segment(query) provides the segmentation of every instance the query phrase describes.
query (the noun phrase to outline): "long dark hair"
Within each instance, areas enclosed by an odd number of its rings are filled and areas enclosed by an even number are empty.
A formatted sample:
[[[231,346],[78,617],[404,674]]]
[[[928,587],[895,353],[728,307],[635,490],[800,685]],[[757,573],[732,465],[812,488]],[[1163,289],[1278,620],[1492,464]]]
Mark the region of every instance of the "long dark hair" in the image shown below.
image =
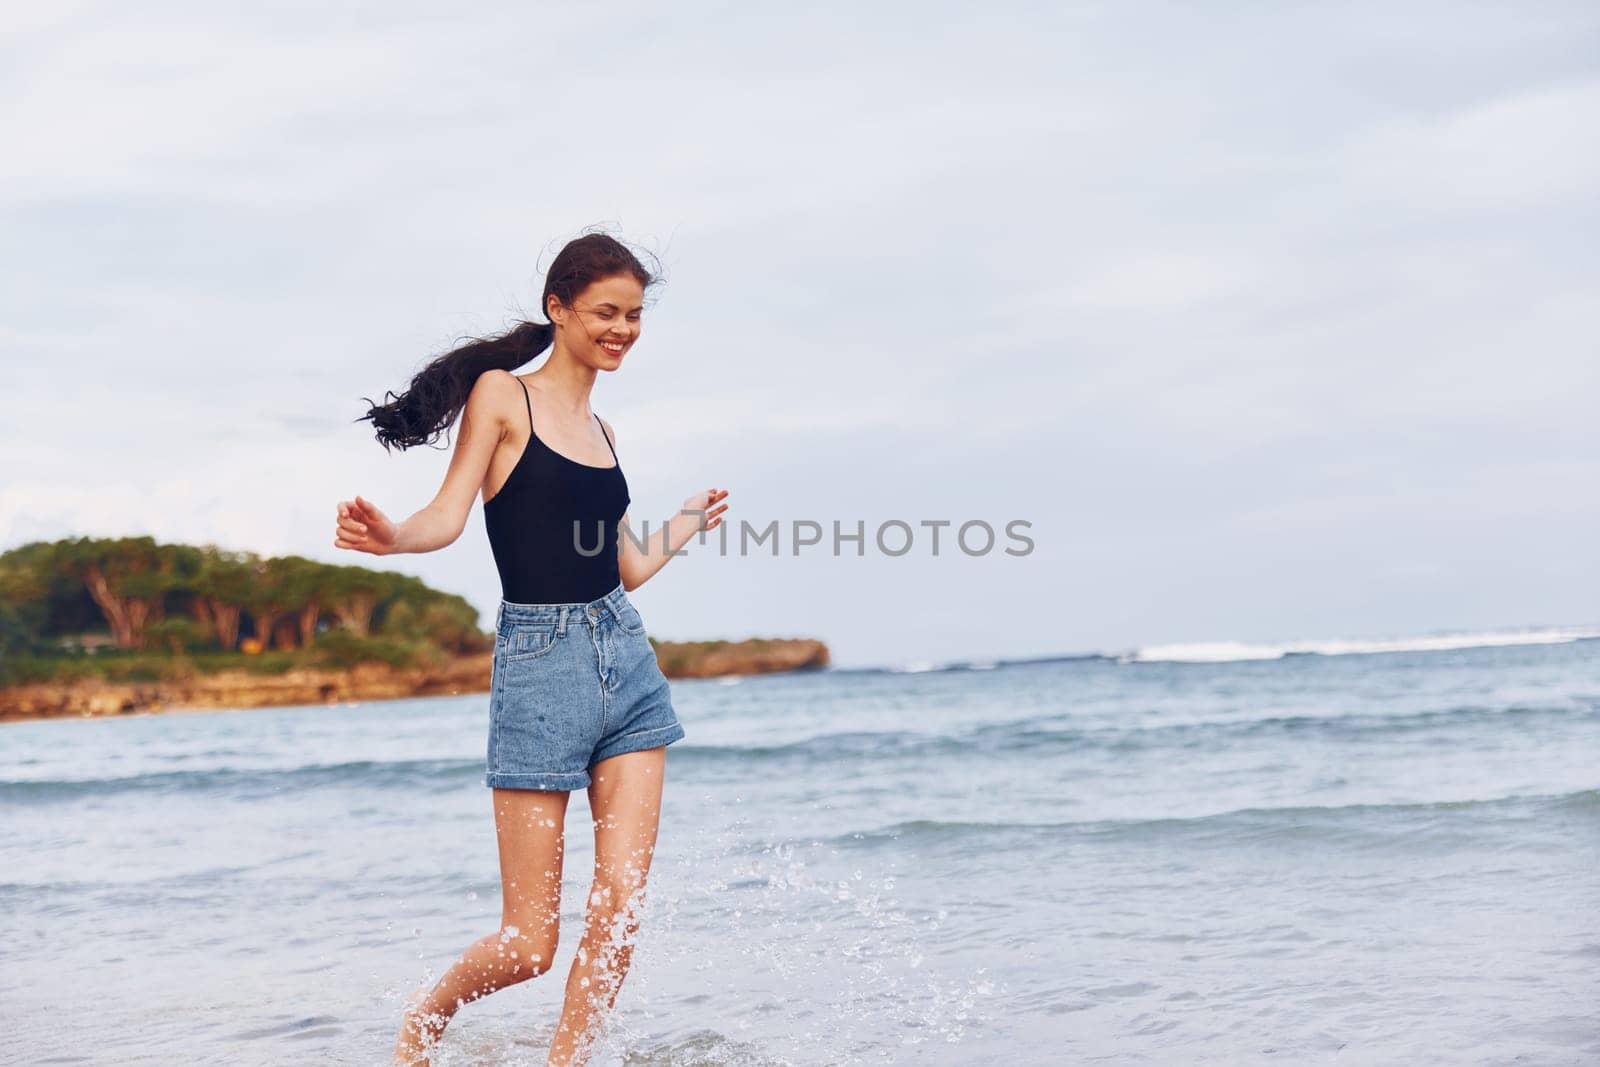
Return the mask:
[[[474,339],[432,360],[414,376],[403,394],[386,391],[387,402],[379,406],[364,396],[371,409],[355,421],[371,420],[376,437],[386,450],[433,443],[457,419],[474,384],[484,372],[495,369],[514,370],[543,353],[554,341],[554,324],[524,320],[503,335]],[[628,247],[605,233],[588,233],[567,243],[550,264],[540,302],[541,311],[547,312],[549,297],[556,294],[561,304],[570,306],[578,294],[596,280],[629,273],[646,289],[656,280]]]

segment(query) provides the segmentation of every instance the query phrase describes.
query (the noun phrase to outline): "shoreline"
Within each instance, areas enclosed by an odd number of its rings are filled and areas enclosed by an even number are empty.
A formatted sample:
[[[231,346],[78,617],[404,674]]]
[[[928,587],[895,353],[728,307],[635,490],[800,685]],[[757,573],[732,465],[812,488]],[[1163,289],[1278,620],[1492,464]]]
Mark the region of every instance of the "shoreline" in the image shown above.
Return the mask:
[[[489,651],[452,658],[436,666],[393,667],[380,663],[365,663],[347,668],[292,668],[280,674],[254,674],[238,669],[185,678],[139,682],[92,681],[28,683],[0,689],[0,723],[313,705],[335,706],[394,699],[488,693],[494,653]],[[660,642],[656,649],[659,666],[669,679],[706,678],[789,672],[829,666],[829,653],[823,642],[806,639],[755,640],[735,642]]]

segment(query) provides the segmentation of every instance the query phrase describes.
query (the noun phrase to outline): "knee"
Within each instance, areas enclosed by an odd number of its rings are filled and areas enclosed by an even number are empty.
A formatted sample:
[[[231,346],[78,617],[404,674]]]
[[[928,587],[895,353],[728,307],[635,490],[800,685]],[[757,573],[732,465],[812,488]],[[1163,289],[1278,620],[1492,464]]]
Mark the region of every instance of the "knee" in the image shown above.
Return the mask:
[[[552,960],[547,957],[540,960],[529,960],[519,959],[513,962],[511,970],[511,977],[513,982],[523,982],[539,977],[551,969]]]
[[[643,907],[645,888],[643,880],[635,876],[621,878],[597,877],[591,887],[588,898],[588,909],[593,912],[614,915],[633,914]]]
[[[515,922],[506,922],[495,936],[498,952],[509,964],[513,980],[520,982],[539,976],[552,968],[558,944],[557,932],[553,929],[546,934]]]
[[[638,931],[640,914],[643,904],[643,887],[637,884],[621,884],[596,882],[590,892],[586,911],[588,926],[601,928],[612,935],[629,939]]]
[[[554,946],[550,945],[543,951],[527,957],[519,956],[513,963],[512,973],[514,980],[520,982],[535,978],[549,971],[553,964]]]

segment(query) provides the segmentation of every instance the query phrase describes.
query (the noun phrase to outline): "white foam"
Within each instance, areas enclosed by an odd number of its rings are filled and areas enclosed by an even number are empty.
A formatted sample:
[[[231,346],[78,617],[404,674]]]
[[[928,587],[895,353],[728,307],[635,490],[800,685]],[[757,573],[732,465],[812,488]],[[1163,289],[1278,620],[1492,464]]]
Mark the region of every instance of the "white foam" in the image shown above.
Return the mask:
[[[1119,662],[1223,662],[1277,659],[1295,653],[1338,655],[1390,652],[1442,651],[1459,649],[1521,645],[1555,644],[1600,637],[1600,627],[1555,627],[1534,629],[1460,633],[1384,638],[1319,639],[1275,643],[1211,642],[1159,645],[1137,649],[1119,656]]]

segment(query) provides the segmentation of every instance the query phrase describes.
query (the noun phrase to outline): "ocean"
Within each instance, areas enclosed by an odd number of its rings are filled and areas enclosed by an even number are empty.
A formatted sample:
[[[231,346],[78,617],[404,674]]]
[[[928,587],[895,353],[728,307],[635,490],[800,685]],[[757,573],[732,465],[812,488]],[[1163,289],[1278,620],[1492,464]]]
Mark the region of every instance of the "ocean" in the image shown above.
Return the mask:
[[[687,738],[669,749],[662,823],[641,935],[597,1065],[1598,1064],[1600,1049],[1600,641],[1557,632],[1530,639],[1331,646],[1189,646],[1124,655],[906,670],[847,670],[673,683]],[[385,1064],[405,998],[499,921],[499,887],[490,793],[482,784],[487,694],[390,702],[22,723],[0,727],[3,1062],[25,1064]],[[543,1064],[577,937],[593,852],[585,794],[569,806],[562,945],[551,973],[467,1006],[450,1026],[438,1065]]]

